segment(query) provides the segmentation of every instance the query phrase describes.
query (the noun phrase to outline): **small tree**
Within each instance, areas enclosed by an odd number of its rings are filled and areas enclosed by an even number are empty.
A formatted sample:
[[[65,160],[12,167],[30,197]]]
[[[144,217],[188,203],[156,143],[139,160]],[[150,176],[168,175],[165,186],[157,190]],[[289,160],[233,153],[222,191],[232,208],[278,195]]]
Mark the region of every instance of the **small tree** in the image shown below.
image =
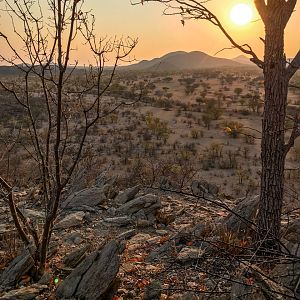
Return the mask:
[[[42,194],[45,216],[42,236],[38,235],[36,230],[24,217],[14,203],[14,193],[12,187],[0,176],[0,182],[9,194],[9,205],[17,229],[25,245],[29,245],[34,240],[35,250],[32,254],[35,262],[36,276],[44,273],[49,243],[62,196],[63,191],[70,181],[84,153],[87,136],[99,119],[103,118],[122,104],[121,102],[112,107],[107,104],[103,105],[103,96],[111,84],[118,62],[128,56],[136,44],[136,40],[97,39],[94,32],[95,22],[93,15],[83,10],[84,1],[76,0],[47,0],[47,10],[41,8],[39,1],[27,0],[16,1],[4,0],[2,9],[11,16],[12,26],[0,32],[1,43],[12,53],[10,59],[1,50],[0,55],[1,62],[9,65],[16,69],[20,75],[17,79],[10,81],[0,80],[0,86],[9,94],[13,96],[26,113],[28,121],[22,133],[30,137],[32,157],[41,180],[42,188]],[[82,37],[84,42],[90,49],[95,62],[95,67],[91,66],[82,73],[84,79],[72,83],[78,62],[72,65],[70,61],[78,36]],[[42,122],[33,110],[34,96],[38,91],[40,98],[40,108],[45,119],[44,128],[40,129],[38,124]],[[103,69],[107,60],[107,55],[115,55],[113,71],[107,72]],[[74,135],[78,137],[79,142],[73,140]],[[88,100],[87,94],[95,96]],[[17,40],[21,47],[15,45]]]
[[[258,217],[258,231],[256,239],[258,247],[264,247],[268,249],[279,247],[278,240],[280,237],[281,214],[283,201],[284,179],[284,171],[285,159],[287,154],[293,146],[296,138],[300,136],[300,125],[299,116],[295,114],[293,129],[290,135],[287,143],[285,143],[285,135],[287,132],[285,128],[287,101],[289,82],[300,66],[300,49],[291,62],[287,62],[284,50],[284,37],[285,29],[296,6],[298,0],[254,0],[257,10],[260,15],[265,27],[264,50],[264,60],[260,59],[248,43],[241,45],[236,42],[217,17],[206,5],[207,1],[187,0],[142,0],[137,3],[154,2],[159,2],[166,5],[166,9],[164,13],[167,15],[178,15],[182,17],[182,23],[190,19],[201,20],[205,20],[218,27],[229,41],[233,47],[250,56],[250,60],[263,70],[265,94],[264,97],[264,110],[262,124],[261,157],[262,164],[260,198]]]
[[[234,92],[238,98],[240,96],[243,90],[242,88],[238,87],[234,89]]]

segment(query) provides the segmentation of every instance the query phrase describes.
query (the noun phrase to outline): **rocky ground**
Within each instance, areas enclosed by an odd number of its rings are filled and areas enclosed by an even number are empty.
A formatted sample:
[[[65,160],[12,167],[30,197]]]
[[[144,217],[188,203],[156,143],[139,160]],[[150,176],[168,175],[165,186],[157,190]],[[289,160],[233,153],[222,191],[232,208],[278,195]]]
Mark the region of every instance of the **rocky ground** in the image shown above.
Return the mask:
[[[219,196],[217,187],[204,181],[195,181],[186,192],[176,193],[154,189],[147,189],[137,186],[118,192],[114,180],[110,180],[71,194],[62,202],[59,216],[55,225],[49,253],[50,257],[46,272],[38,283],[33,283],[30,273],[33,262],[27,250],[23,249],[14,230],[8,208],[3,197],[0,204],[0,243],[1,247],[0,276],[0,299],[166,299],[299,299],[300,265],[299,259],[300,219],[293,220],[284,229],[284,250],[271,264],[255,257],[250,244],[253,226],[245,220],[254,221],[257,208],[258,196],[247,199],[229,199]],[[34,193],[17,191],[16,195],[19,208],[30,222],[37,228],[41,228],[43,219],[41,205]]]

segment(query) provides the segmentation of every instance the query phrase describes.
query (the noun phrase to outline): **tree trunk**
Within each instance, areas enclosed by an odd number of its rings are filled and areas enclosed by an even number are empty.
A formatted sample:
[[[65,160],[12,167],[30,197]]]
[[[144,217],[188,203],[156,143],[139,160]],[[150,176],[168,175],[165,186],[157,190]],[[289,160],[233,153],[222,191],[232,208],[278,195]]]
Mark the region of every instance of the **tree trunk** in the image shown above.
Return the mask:
[[[260,202],[258,216],[258,232],[256,237],[259,247],[270,249],[278,248],[278,240],[280,232],[281,213],[282,209],[284,184],[285,144],[285,122],[287,101],[288,85],[288,81],[286,78],[286,61],[284,53],[284,31],[285,25],[276,18],[266,23],[264,72],[265,84],[265,100],[262,127],[261,156],[262,167],[261,180]]]

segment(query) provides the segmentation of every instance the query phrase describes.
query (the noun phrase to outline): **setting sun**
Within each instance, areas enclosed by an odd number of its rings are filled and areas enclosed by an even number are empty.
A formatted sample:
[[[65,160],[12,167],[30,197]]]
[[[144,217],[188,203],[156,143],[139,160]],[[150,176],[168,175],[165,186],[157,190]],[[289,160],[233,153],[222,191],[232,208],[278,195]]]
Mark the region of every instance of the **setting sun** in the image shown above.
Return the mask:
[[[250,6],[246,4],[242,3],[236,5],[231,9],[230,13],[230,17],[233,23],[240,26],[248,24],[252,19],[253,15],[253,12]]]

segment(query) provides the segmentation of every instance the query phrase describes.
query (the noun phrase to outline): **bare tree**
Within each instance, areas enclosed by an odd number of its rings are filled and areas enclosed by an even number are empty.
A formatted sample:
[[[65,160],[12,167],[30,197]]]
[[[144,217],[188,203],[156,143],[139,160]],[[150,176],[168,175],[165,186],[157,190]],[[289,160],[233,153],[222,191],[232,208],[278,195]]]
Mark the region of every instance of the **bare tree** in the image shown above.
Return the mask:
[[[31,154],[38,171],[42,186],[42,194],[45,211],[45,220],[41,237],[36,231],[26,220],[15,204],[13,188],[7,181],[0,177],[0,183],[8,191],[8,201],[15,224],[22,239],[27,246],[34,241],[35,250],[32,254],[35,261],[36,274],[40,275],[44,272],[47,256],[48,247],[63,191],[70,181],[84,153],[88,135],[98,120],[106,116],[125,103],[119,102],[111,104],[106,104],[103,98],[111,83],[118,63],[128,57],[138,41],[130,38],[122,39],[97,38],[95,34],[95,18],[90,12],[83,11],[84,0],[48,0],[46,6],[35,0],[25,0],[17,1],[3,0],[1,9],[7,13],[11,19],[12,28],[7,27],[7,32],[1,30],[0,35],[1,43],[8,52],[0,51],[0,58],[1,62],[14,67],[20,75],[14,80],[0,79],[0,85],[4,91],[11,95],[25,111],[28,120],[27,127],[23,126],[23,134],[31,140],[31,147],[27,149]],[[72,65],[71,60],[76,54],[75,47],[82,39],[86,47],[90,49],[94,63],[84,70],[77,70],[78,60]],[[109,57],[114,57],[112,67],[106,70],[105,66]]]
[[[208,1],[186,0],[143,0],[132,4],[142,4],[146,2],[158,2],[163,3],[166,7],[163,14],[170,15],[178,15],[182,17],[182,23],[189,19],[201,20],[205,20],[218,27],[227,38],[231,44],[232,48],[236,48],[251,57],[251,61],[263,70],[265,91],[263,120],[262,121],[261,160],[262,165],[261,180],[260,203],[259,207],[258,220],[257,246],[269,249],[278,248],[278,240],[280,233],[281,216],[283,200],[284,176],[284,168],[286,155],[293,146],[296,138],[300,136],[300,123],[298,114],[294,116],[294,126],[286,144],[285,137],[288,133],[285,127],[287,101],[289,82],[300,66],[300,49],[291,62],[287,63],[284,44],[284,32],[298,0],[253,0],[265,26],[265,38],[262,40],[264,44],[264,60],[260,59],[253,50],[250,45],[246,44],[241,45],[235,41],[214,13],[206,7]]]

